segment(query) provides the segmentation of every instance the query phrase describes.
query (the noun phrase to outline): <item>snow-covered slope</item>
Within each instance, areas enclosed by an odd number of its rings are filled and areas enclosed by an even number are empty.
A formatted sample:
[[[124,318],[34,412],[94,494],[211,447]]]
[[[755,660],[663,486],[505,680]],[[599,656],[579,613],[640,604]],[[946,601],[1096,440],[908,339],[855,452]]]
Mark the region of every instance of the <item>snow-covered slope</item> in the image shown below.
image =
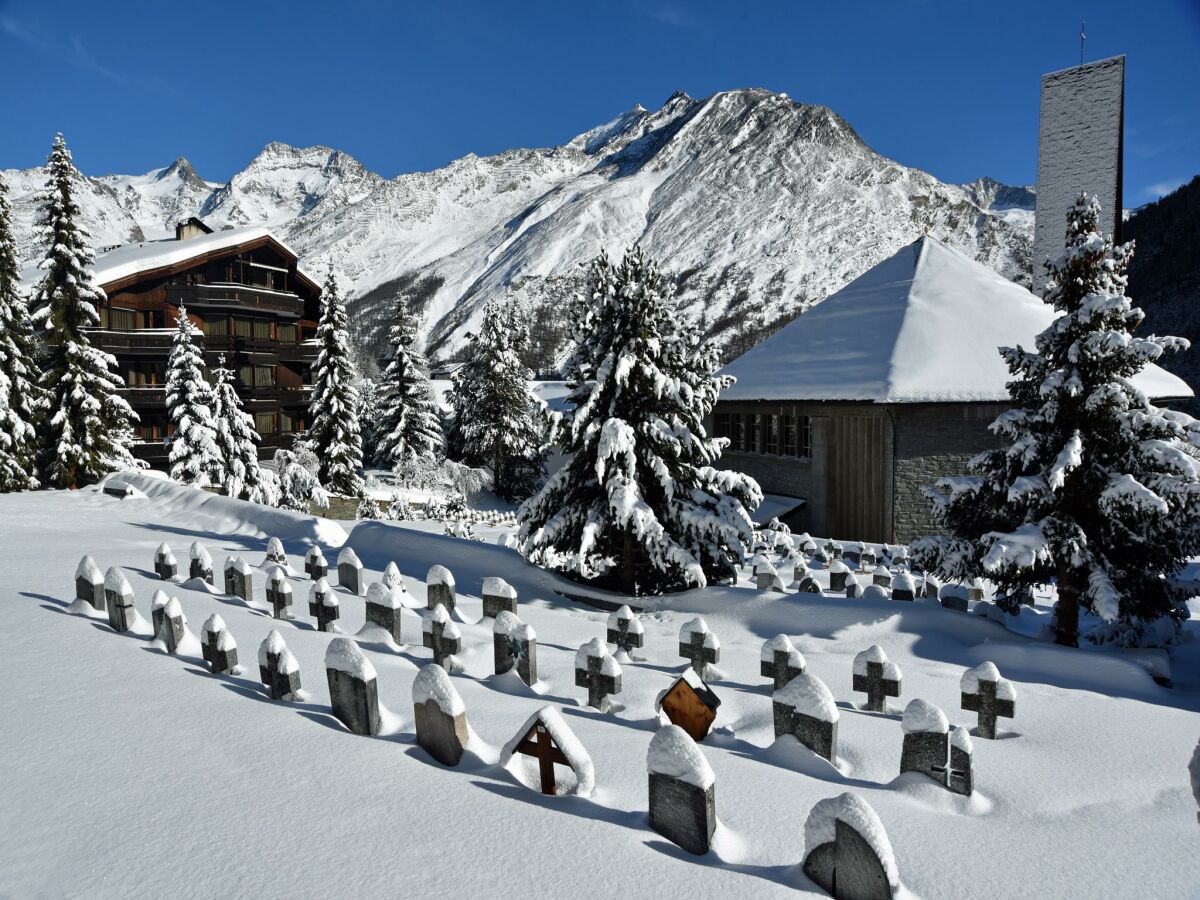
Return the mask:
[[[489,157],[467,156],[435,171],[384,178],[338,150],[271,143],[223,187],[203,182],[184,160],[143,176],[108,176],[81,182],[85,216],[99,246],[163,234],[178,218],[198,213],[214,226],[267,225],[300,253],[306,265],[318,269],[330,260],[347,276],[350,289],[366,322],[377,319],[391,299],[391,281],[421,279],[436,286],[424,308],[424,325],[434,350],[453,350],[476,322],[484,303],[493,296],[521,297],[551,320],[582,277],[579,265],[604,248],[614,255],[638,241],[680,279],[682,293],[717,331],[769,322],[809,307],[927,231],[1015,280],[1028,281],[1031,193],[983,179],[966,186],[949,185],[878,155],[833,111],[759,89],[722,92],[700,101],[677,92],[656,112],[636,107],[554,149],[514,149]],[[6,173],[13,188],[21,252],[36,251],[31,225],[42,175],[37,169]]]

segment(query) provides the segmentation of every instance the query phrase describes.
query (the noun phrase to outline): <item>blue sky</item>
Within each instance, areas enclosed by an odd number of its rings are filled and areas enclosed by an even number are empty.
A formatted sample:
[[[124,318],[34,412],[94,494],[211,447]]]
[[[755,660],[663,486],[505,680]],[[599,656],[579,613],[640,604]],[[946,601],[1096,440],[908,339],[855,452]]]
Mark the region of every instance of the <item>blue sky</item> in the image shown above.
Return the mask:
[[[1087,19],[1087,59],[1127,53],[1126,205],[1137,206],[1200,172],[1200,0],[1126,0],[1119,2],[908,0],[661,2],[479,2],[468,0],[386,4],[208,0],[191,4],[0,1],[0,169],[42,163],[55,130],[63,130],[81,168],[91,174],[144,172],[186,155],[205,179],[225,180],[270,140],[340,147],[383,175],[434,168],[469,152],[488,154],[510,147],[556,145],[638,103],[655,109],[677,88],[697,97],[736,87],[759,86],[834,108],[879,152],[957,183],[986,174],[1014,184],[1034,181],[1039,76],[1077,63],[1079,19]]]

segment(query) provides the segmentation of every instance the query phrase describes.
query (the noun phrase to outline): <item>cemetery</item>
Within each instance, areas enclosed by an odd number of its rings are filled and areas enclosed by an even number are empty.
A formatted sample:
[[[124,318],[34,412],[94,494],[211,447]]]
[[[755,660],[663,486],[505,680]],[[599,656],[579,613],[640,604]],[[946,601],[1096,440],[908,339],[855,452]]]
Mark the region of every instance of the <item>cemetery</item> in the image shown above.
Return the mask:
[[[616,852],[648,878],[748,896],[811,894],[851,897],[957,896],[965,880],[987,880],[1001,896],[1018,891],[1031,870],[1053,896],[1119,895],[1135,884],[1159,897],[1183,893],[1176,873],[1189,870],[1196,810],[1185,769],[1197,736],[1200,661],[1191,646],[1171,656],[1169,688],[1145,653],[1089,652],[1087,661],[1034,637],[1048,610],[1044,595],[1014,616],[995,616],[989,585],[938,585],[935,591],[894,547],[827,542],[801,533],[763,552],[775,573],[749,560],[738,582],[672,596],[578,600],[579,589],[527,564],[504,543],[511,525],[480,526],[474,540],[448,536],[427,522],[341,524],[227,500],[220,509],[188,510],[183,488],[127,474],[146,499],[118,500],[96,489],[38,499],[60,507],[50,515],[21,495],[2,498],[45,549],[17,565],[20,587],[8,608],[16,634],[5,669],[10,690],[39,692],[49,716],[0,734],[0,745],[19,771],[8,789],[20,804],[52,788],[54,770],[75,768],[84,806],[38,813],[67,838],[102,826],[109,808],[124,809],[129,769],[116,758],[83,758],[80,745],[49,738],[60,722],[76,722],[171,768],[136,764],[137,778],[201,821],[213,802],[197,785],[215,771],[236,791],[241,827],[208,837],[227,858],[266,857],[278,830],[336,852],[332,862],[302,857],[287,878],[336,892],[341,873],[356,872],[371,893],[393,882],[365,861],[394,850],[387,825],[396,815],[416,844],[467,853],[470,834],[529,829],[556,850],[521,854],[516,871],[554,884],[562,853],[597,869]],[[174,876],[140,859],[107,869],[104,891],[171,890]],[[1021,853],[1022,874],[992,847],[1018,837],[1060,848],[1052,860]],[[0,851],[0,870],[18,871],[40,852],[19,835]],[[269,890],[270,870],[222,882],[230,891]],[[831,584],[840,573],[881,589],[852,600]],[[96,884],[69,854],[57,862],[69,884]],[[67,687],[85,671],[101,671],[86,702]],[[54,535],[54,520],[66,514],[81,525],[68,546]],[[441,876],[434,869],[407,874],[404,883],[433,890]],[[35,765],[16,748],[35,737],[50,755]],[[485,869],[460,871],[464,890],[486,890]],[[187,846],[189,826],[178,821],[156,836]],[[223,591],[205,579],[213,558],[225,559]],[[248,769],[236,762],[252,749],[275,761]],[[160,564],[176,558],[190,563],[164,583]],[[1077,831],[1079,804],[1096,804],[1087,830]],[[130,841],[151,827],[129,812]],[[936,863],[950,844],[960,860],[953,868]],[[1094,865],[1102,855],[1122,859],[1119,871]],[[338,574],[312,562],[337,558]],[[381,772],[392,786],[381,805]],[[949,590],[967,606],[943,604]]]

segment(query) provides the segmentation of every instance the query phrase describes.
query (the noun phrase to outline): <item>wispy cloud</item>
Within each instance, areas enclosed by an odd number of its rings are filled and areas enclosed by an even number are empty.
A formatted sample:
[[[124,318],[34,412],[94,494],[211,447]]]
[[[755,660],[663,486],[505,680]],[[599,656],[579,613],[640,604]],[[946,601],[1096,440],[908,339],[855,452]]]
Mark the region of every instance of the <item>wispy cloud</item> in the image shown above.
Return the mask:
[[[695,29],[700,27],[700,22],[687,10],[675,5],[654,6],[645,10],[646,15],[658,23],[679,29]]]
[[[1174,191],[1185,183],[1185,179],[1178,179],[1176,180],[1166,180],[1153,183],[1143,188],[1141,194],[1149,200],[1156,200]]]

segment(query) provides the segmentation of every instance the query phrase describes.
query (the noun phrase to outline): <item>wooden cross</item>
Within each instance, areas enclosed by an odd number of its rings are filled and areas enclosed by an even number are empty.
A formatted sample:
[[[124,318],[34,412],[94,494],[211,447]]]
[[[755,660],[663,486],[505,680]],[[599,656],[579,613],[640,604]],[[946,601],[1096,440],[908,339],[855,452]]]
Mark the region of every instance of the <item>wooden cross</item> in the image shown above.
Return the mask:
[[[644,634],[640,632],[630,632],[630,627],[635,619],[617,618],[617,629],[608,628],[606,637],[607,643],[617,646],[619,650],[629,653],[632,649],[644,647]]]
[[[1011,700],[997,698],[997,682],[980,680],[977,693],[961,693],[961,709],[978,712],[978,736],[988,739],[995,739],[997,717],[1013,718],[1015,714],[1015,702]]]
[[[679,656],[687,658],[692,668],[702,680],[707,680],[707,663],[716,663],[719,659],[719,650],[705,646],[706,633],[692,631],[688,642],[679,641]]]
[[[423,646],[432,649],[434,662],[446,669],[446,660],[451,656],[460,652],[460,639],[456,637],[449,637],[444,634],[448,623],[435,620],[430,624],[430,630],[423,630]]]
[[[539,764],[540,786],[541,794],[556,795],[556,782],[554,772],[554,764],[570,765],[569,760],[553,742],[551,735],[539,719],[534,726],[516,746],[516,751],[536,758]]]
[[[609,705],[607,695],[618,693],[621,688],[619,677],[603,674],[602,668],[605,657],[587,656],[587,670],[577,668],[575,672],[575,682],[577,687],[586,687],[588,691],[588,705],[603,712],[607,711]]]
[[[865,676],[857,674],[853,675],[853,691],[868,693],[867,709],[872,711],[881,712],[885,711],[885,697],[898,697],[900,693],[900,680],[884,678],[883,673],[883,663],[870,661],[866,664],[867,672]]]

